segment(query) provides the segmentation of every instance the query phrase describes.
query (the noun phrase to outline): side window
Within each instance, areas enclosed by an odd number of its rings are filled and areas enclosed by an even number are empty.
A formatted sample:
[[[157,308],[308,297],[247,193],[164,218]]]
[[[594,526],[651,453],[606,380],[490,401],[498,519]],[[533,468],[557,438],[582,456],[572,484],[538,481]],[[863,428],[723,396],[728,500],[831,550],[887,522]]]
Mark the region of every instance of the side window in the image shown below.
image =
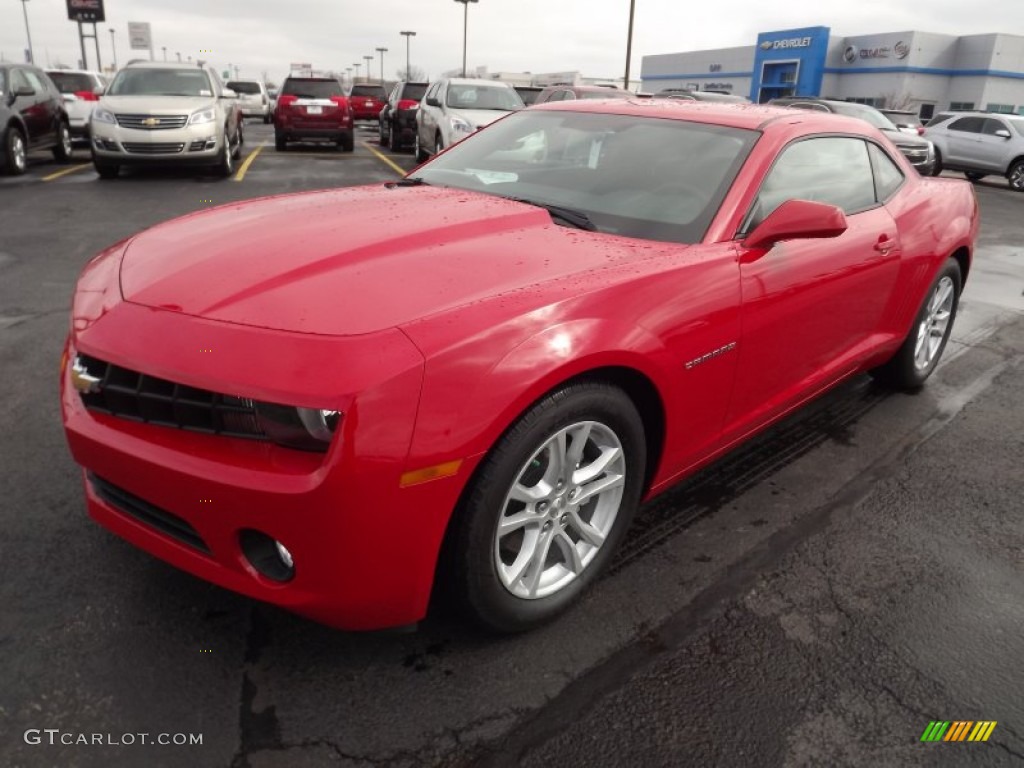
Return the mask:
[[[29,88],[31,87],[28,81],[25,77],[22,70],[18,69],[11,70],[11,89],[12,93],[17,91],[22,88]]]
[[[994,136],[997,130],[1007,130],[1007,126],[1006,126],[998,120],[989,118],[983,120],[984,123],[982,133]]]
[[[979,117],[964,117],[952,122],[949,126],[948,130],[972,133],[980,133],[983,126],[983,119]]]
[[[27,69],[21,71],[28,81],[31,88],[36,91],[37,95],[45,95],[49,90],[41,78],[33,71]]]
[[[743,230],[749,232],[785,201],[796,199],[826,203],[839,207],[848,215],[876,205],[874,178],[866,144],[862,139],[842,137],[822,137],[800,140],[785,148],[769,172],[764,181]]]
[[[874,172],[876,195],[878,201],[883,202],[889,199],[900,187],[905,179],[900,169],[883,149],[870,142],[868,146]]]

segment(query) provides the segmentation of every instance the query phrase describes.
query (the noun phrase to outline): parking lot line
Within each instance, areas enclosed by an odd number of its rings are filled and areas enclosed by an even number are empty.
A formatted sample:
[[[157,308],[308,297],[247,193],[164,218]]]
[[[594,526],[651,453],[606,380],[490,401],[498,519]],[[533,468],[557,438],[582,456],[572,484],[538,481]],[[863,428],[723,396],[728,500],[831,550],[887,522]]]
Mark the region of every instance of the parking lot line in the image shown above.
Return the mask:
[[[368,142],[364,140],[360,143],[375,156],[390,167],[401,176],[405,176],[406,171],[385,155],[373,148]]]
[[[62,170],[43,177],[42,181],[46,182],[51,181],[72,173],[76,172],[85,168],[92,167],[92,163],[86,163],[63,169]]]
[[[263,142],[254,149],[247,157],[235,174],[234,181],[239,182],[243,180],[248,169],[256,157],[267,144],[267,142]]]

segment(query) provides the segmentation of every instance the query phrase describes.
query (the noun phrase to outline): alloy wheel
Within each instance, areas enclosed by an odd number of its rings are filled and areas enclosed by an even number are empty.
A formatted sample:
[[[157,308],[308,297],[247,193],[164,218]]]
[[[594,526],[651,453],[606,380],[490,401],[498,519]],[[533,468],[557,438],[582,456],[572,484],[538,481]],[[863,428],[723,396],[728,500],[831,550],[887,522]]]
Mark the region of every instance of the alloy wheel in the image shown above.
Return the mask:
[[[1024,162],[1018,162],[1013,167],[1008,177],[1010,187],[1017,191],[1024,191]]]
[[[21,173],[25,171],[27,166],[27,156],[25,142],[20,132],[16,130],[12,130],[11,149],[10,156],[17,173]]]
[[[914,353],[915,366],[919,370],[925,370],[932,365],[947,333],[953,306],[955,290],[953,280],[945,275],[937,284],[928,302],[928,307],[924,317],[918,327]]]

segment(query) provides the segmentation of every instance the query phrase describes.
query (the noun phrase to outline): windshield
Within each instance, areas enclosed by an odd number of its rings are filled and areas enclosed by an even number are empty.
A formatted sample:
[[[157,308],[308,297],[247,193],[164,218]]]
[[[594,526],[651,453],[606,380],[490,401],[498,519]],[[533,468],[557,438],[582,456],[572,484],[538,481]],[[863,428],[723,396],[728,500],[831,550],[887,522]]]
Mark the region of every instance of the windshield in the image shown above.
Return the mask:
[[[427,88],[427,84],[407,84],[404,88],[401,95],[401,100],[410,100],[421,101]]]
[[[1024,136],[1024,119],[1020,119],[1008,117],[1007,119],[1010,124],[1019,135]]]
[[[289,78],[285,82],[281,90],[281,95],[292,95],[301,98],[330,98],[344,95],[339,81],[332,79],[311,79]]]
[[[239,94],[254,95],[262,94],[259,82],[250,81],[228,81],[227,87]]]
[[[527,110],[516,112],[460,142],[416,171],[413,178],[435,185],[472,190],[568,209],[583,215],[597,231],[654,240],[688,243],[700,242],[726,192],[758,136],[757,132],[678,120],[589,113]]]
[[[96,86],[93,81],[92,77],[86,74],[52,71],[47,73],[60,92],[66,94],[86,91],[92,92]]]
[[[525,105],[522,100],[512,87],[472,84],[463,84],[449,83],[445,102],[448,107],[460,109],[495,110],[509,111],[520,109]]]
[[[376,85],[353,85],[350,96],[361,96],[381,99],[382,100],[386,98],[385,90],[382,86]]]
[[[198,68],[184,69],[130,68],[121,70],[114,79],[107,91],[107,95],[154,95],[177,96],[213,96],[213,88],[205,71]]]

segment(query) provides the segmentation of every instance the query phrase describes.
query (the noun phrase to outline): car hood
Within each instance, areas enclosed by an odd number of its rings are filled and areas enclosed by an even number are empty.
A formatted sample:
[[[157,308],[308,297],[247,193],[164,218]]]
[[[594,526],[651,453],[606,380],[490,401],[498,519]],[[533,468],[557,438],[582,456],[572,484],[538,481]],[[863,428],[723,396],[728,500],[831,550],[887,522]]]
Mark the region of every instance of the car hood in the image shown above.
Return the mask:
[[[470,123],[474,128],[481,128],[508,114],[510,111],[500,110],[490,110],[458,109],[448,108],[447,113],[451,116],[458,117]]]
[[[216,105],[216,100],[208,96],[201,96],[195,97],[139,95],[111,96],[105,95],[100,98],[99,105],[114,113],[127,114],[177,115],[190,113]]]
[[[127,246],[120,267],[121,293],[125,301],[219,321],[307,333],[342,335],[370,333],[560,277],[612,265],[611,252],[627,254],[618,237],[558,227],[543,209],[490,195],[435,187],[386,187],[382,185],[266,198],[227,205],[161,224],[136,236]]]
[[[909,133],[898,129],[886,129],[882,131],[893,143],[899,147],[908,147],[912,148],[929,146],[930,141],[918,135]]]

